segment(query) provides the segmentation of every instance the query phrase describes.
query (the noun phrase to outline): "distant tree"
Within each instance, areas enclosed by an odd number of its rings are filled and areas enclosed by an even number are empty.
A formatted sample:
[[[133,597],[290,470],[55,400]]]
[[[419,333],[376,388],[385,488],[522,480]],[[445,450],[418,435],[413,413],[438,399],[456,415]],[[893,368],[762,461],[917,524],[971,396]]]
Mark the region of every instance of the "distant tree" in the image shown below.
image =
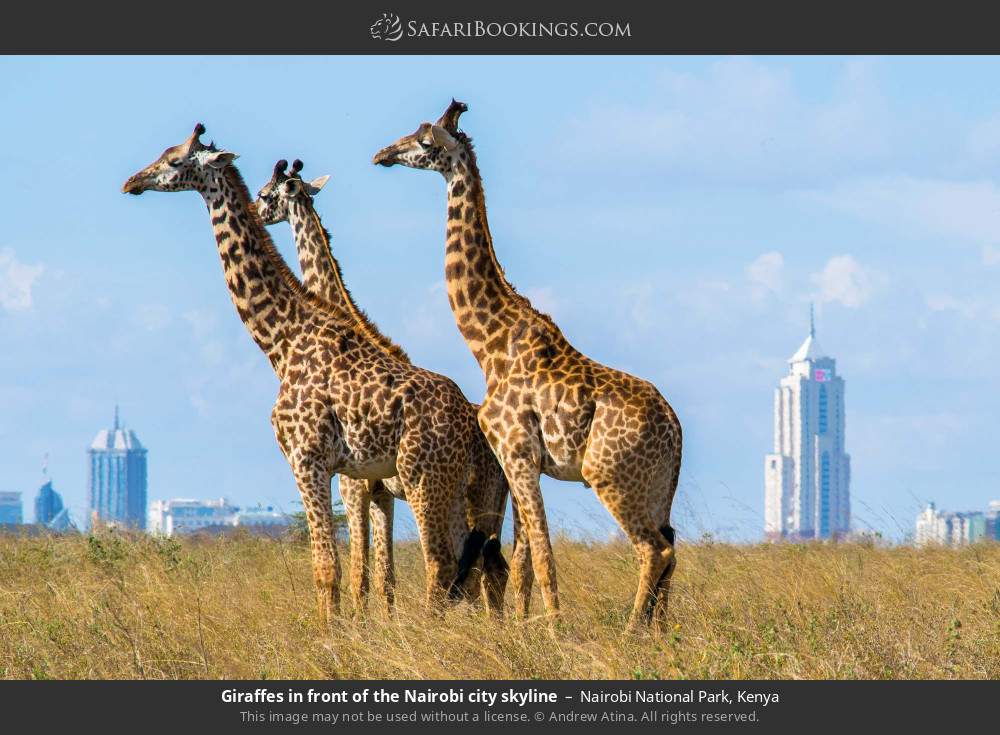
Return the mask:
[[[289,537],[293,540],[299,542],[309,542],[309,527],[306,512],[302,510],[289,515],[289,524],[287,532]],[[333,505],[333,518],[335,535],[339,535],[342,529],[346,527],[346,517],[341,500],[337,500]]]

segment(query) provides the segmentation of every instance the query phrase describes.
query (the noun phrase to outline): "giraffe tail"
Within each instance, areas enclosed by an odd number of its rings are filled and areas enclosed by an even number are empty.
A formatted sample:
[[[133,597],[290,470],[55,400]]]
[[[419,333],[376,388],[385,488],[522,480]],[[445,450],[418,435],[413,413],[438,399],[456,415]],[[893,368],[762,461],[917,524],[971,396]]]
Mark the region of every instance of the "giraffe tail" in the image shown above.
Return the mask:
[[[482,550],[485,570],[500,573],[509,572],[509,566],[501,551],[501,544],[499,539],[494,536],[485,543]]]
[[[462,588],[470,572],[480,556],[484,551],[484,547],[487,543],[487,535],[478,529],[473,529],[469,534],[465,542],[461,556],[458,562],[458,571],[449,589],[448,596],[451,600],[459,599],[462,595]]]

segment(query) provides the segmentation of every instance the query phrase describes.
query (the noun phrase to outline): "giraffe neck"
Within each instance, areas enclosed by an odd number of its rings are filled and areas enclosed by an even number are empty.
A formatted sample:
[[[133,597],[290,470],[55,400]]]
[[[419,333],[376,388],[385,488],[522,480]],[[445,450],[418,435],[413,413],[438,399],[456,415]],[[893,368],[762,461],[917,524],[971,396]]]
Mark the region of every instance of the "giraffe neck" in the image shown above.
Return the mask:
[[[232,164],[217,173],[199,190],[208,206],[226,281],[234,306],[254,341],[266,355],[277,373],[282,376],[286,362],[290,336],[305,320],[308,310],[301,287],[275,247],[261,221],[242,177]]]
[[[486,214],[485,196],[472,149],[463,147],[464,158],[460,157],[447,177],[447,219],[445,272],[449,301],[458,327],[489,382],[491,376],[500,366],[494,362],[494,356],[502,360],[506,352],[509,332],[515,320],[526,310],[534,312],[528,300],[519,295],[507,280],[495,254]]]
[[[289,202],[288,219],[293,231],[299,261],[306,291],[320,298],[329,305],[338,317],[357,327],[362,336],[383,352],[398,360],[410,362],[406,352],[381,332],[362,309],[358,307],[343,280],[339,263],[333,255],[328,231],[324,228],[311,200],[299,197]]]

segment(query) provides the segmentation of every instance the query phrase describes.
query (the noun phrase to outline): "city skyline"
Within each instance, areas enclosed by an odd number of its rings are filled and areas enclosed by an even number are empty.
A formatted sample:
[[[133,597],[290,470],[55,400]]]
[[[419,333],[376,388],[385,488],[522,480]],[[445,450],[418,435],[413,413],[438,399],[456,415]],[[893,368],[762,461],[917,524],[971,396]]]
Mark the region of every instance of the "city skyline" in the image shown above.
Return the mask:
[[[815,300],[822,332],[851,376],[852,513],[856,528],[899,538],[911,532],[913,516],[931,499],[952,507],[980,507],[996,495],[1000,474],[990,463],[1000,399],[989,390],[1000,361],[1000,306],[995,287],[1000,259],[1000,103],[981,93],[1000,70],[997,59],[753,58],[468,59],[453,69],[446,59],[152,58],[117,60],[92,58],[11,58],[0,72],[0,97],[12,108],[38,111],[0,120],[3,136],[26,143],[0,153],[12,175],[0,188],[15,217],[0,240],[0,327],[7,340],[0,357],[0,489],[30,491],[39,485],[37,458],[49,451],[51,475],[75,517],[86,517],[85,443],[116,401],[157,454],[150,464],[149,497],[226,497],[295,511],[298,494],[268,422],[276,387],[271,369],[247,337],[226,292],[203,206],[195,194],[123,199],[122,180],[201,121],[219,144],[240,154],[238,164],[253,192],[268,179],[275,159],[301,157],[310,176],[333,176],[316,201],[353,294],[370,315],[420,364],[454,378],[471,401],[483,396],[482,376],[457,331],[442,288],[444,199],[442,182],[374,168],[371,153],[439,113],[454,95],[470,105],[462,123],[477,144],[497,254],[514,285],[554,318],[573,345],[597,360],[652,381],[677,410],[684,428],[684,461],[675,512],[680,535],[759,540],[764,520],[759,460],[772,444],[771,395],[792,345],[801,341],[807,304]],[[590,492],[546,478],[542,485],[554,527],[602,536],[615,525]],[[304,96],[331,78],[338,83],[306,116],[258,104],[262,85]],[[190,81],[181,99],[165,107],[158,93],[182,78]],[[56,171],[68,187],[57,199],[34,170]],[[288,227],[272,227],[271,233],[288,260],[295,262]],[[230,93],[220,100],[208,79],[232,79]],[[394,88],[401,62],[414,74],[413,84]]]

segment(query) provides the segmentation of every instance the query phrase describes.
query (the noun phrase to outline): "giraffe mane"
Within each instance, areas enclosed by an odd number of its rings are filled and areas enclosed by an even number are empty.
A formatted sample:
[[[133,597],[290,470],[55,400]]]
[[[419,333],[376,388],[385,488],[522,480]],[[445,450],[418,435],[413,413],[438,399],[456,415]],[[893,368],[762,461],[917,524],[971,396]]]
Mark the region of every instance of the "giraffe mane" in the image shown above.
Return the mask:
[[[330,245],[331,237],[315,209],[311,207],[311,216],[315,217],[325,242],[325,251],[334,268],[338,282],[343,291],[355,318],[355,326],[363,336],[367,337],[392,357],[403,362],[410,363],[411,361],[404,349],[394,342],[380,330],[364,309],[360,308],[355,301],[353,296],[343,279],[342,272],[339,262],[333,255]]]
[[[250,226],[258,236],[258,240],[268,259],[276,269],[280,278],[295,295],[326,316],[336,321],[339,326],[353,327],[354,325],[344,320],[339,319],[329,311],[324,301],[306,290],[301,282],[289,266],[271,238],[251,198],[249,190],[241,174],[236,167],[230,164],[223,171],[223,175],[234,188],[242,201],[243,207],[251,221]]]
[[[483,226],[489,255],[495,267],[508,294],[524,306],[539,316],[549,325],[558,330],[557,326],[549,315],[535,308],[527,297],[517,291],[516,287],[507,279],[503,266],[497,258],[488,221],[484,187],[478,165],[472,138],[461,130],[457,130],[452,134],[465,148],[468,154],[469,164],[473,179],[473,193],[478,216]]]

